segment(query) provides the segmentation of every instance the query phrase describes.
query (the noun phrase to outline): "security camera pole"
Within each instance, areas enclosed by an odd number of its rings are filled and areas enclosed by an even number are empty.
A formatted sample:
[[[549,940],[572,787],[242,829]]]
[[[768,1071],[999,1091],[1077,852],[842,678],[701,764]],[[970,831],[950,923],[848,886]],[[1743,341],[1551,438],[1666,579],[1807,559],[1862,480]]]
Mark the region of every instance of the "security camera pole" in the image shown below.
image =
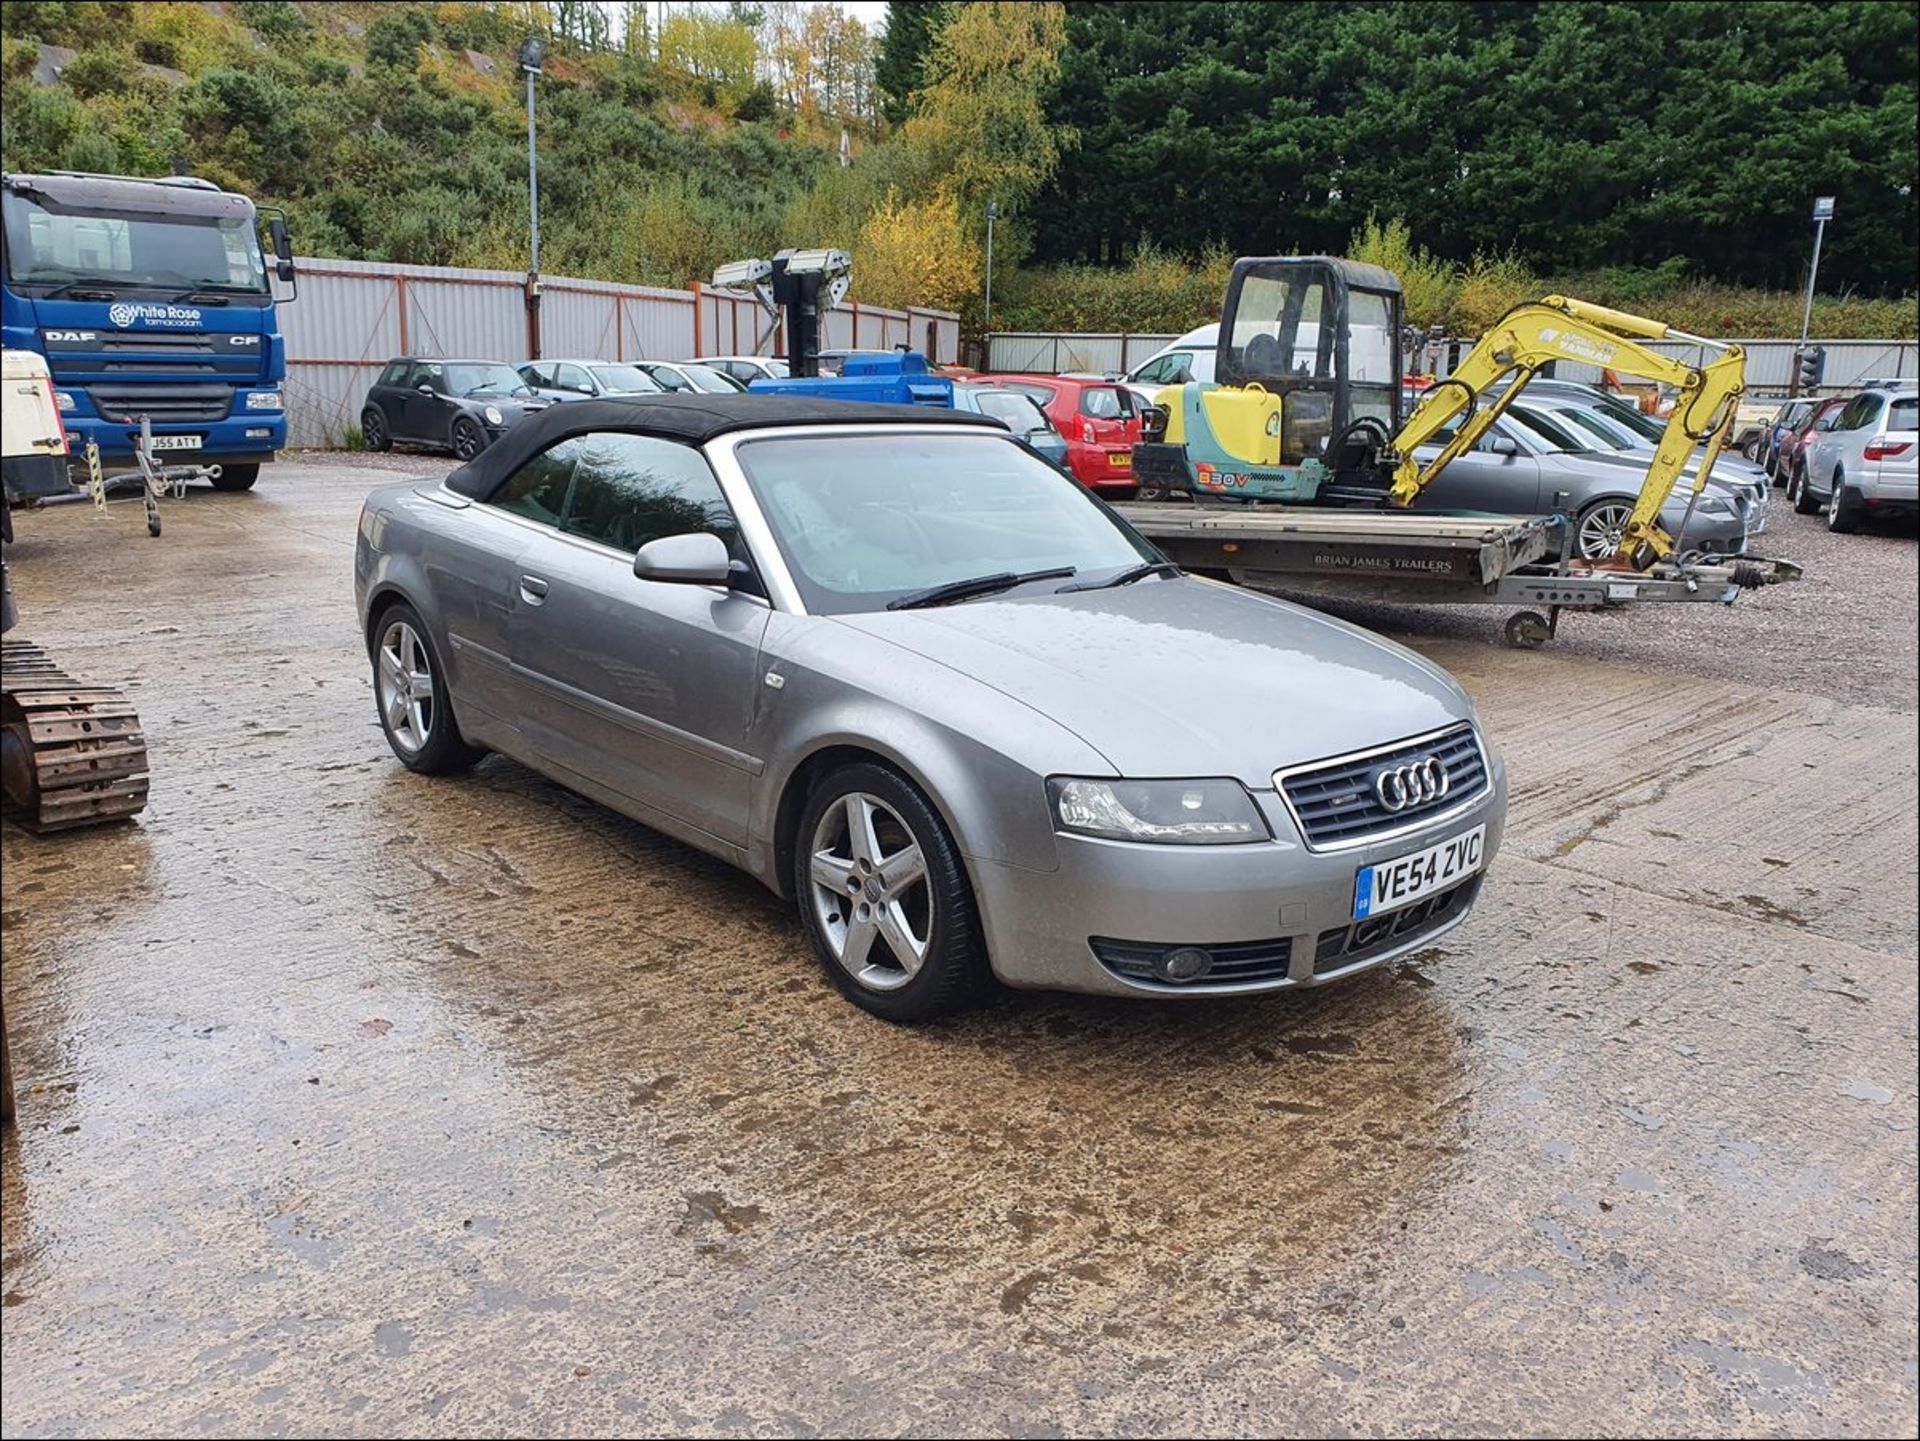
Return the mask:
[[[528,122],[528,145],[530,224],[530,263],[526,287],[526,303],[528,314],[529,357],[538,360],[541,354],[539,316],[539,230],[535,105],[535,80],[543,71],[546,42],[542,36],[532,35],[523,41],[519,51],[519,66],[525,78]]]
[[[1798,396],[1800,387],[1800,357],[1806,355],[1810,334],[1811,312],[1825,225],[1834,215],[1835,197],[1828,196],[1815,198],[1812,216],[1817,229],[1808,280],[1800,342],[1797,349],[1792,394]]]

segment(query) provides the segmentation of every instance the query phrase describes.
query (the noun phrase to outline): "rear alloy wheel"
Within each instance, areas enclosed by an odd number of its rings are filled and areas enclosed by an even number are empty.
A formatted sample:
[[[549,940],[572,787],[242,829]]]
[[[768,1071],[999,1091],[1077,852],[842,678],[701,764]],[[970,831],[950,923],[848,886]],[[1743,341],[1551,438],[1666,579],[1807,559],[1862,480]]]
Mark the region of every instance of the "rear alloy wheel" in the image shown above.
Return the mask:
[[[1840,473],[1836,471],[1827,508],[1827,527],[1832,533],[1849,534],[1856,533],[1861,527],[1861,505],[1856,495],[1844,484]]]
[[[455,456],[464,462],[472,460],[486,448],[487,442],[486,435],[477,422],[466,416],[455,418],[450,433],[451,447]]]
[[[1602,500],[1581,513],[1577,523],[1575,544],[1580,558],[1592,561],[1607,559],[1619,552],[1633,509],[1632,503],[1621,500]]]
[[[375,694],[382,728],[396,756],[412,770],[433,774],[464,770],[478,761],[485,752],[462,741],[446,697],[445,681],[422,620],[410,606],[399,602],[383,613],[376,628],[372,652]]]
[[[960,857],[939,816],[918,790],[892,770],[864,762],[836,771],[810,795],[798,828],[793,883],[810,941],[837,989],[862,1008],[894,1022],[916,1023],[958,1009],[983,989],[988,972],[973,897]]]
[[[378,407],[368,406],[361,418],[361,429],[364,448],[370,452],[386,452],[391,450],[392,438],[383,412]]]

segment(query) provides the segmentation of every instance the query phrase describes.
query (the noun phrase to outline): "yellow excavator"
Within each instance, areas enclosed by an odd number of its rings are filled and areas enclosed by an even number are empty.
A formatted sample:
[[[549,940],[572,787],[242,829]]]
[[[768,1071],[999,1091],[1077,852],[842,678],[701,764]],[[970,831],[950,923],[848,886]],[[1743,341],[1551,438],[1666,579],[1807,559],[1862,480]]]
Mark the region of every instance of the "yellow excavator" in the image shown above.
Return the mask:
[[[1658,520],[1699,446],[1706,446],[1692,485],[1695,498],[1728,440],[1744,385],[1743,350],[1672,329],[1658,321],[1556,295],[1518,305],[1492,326],[1449,377],[1433,386],[1403,421],[1401,286],[1384,268],[1328,257],[1240,258],[1233,266],[1222,314],[1213,382],[1162,390],[1134,458],[1142,491],[1185,491],[1195,496],[1314,505],[1409,506],[1452,459],[1471,448],[1541,369],[1554,361],[1577,362],[1671,386],[1678,395],[1611,566],[1645,572],[1674,553],[1675,544]],[[1661,353],[1642,341],[1680,338],[1713,355],[1699,366]],[[1423,466],[1412,455],[1417,447],[1445,436],[1441,452]]]

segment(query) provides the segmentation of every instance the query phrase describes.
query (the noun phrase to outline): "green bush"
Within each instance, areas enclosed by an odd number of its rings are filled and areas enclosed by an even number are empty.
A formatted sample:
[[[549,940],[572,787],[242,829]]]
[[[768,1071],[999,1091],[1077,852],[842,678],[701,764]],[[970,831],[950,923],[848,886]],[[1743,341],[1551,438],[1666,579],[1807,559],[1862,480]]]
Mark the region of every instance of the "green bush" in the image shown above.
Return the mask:
[[[127,89],[132,75],[132,67],[124,53],[117,50],[100,49],[81,52],[61,70],[61,80],[83,99],[99,95],[122,92]]]
[[[313,26],[299,6],[288,0],[239,0],[233,7],[234,17],[274,45],[289,45],[306,40],[312,33]]]

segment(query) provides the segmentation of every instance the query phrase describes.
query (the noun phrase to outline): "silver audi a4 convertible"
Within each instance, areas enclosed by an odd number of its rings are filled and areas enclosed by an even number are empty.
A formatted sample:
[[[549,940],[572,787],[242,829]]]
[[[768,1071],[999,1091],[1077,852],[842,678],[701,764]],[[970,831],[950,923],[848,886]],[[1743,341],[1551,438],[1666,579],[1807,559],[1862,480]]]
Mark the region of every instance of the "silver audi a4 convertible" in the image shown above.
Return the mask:
[[[1458,684],[1427,660],[1361,630],[1261,594],[1181,573],[1101,503],[985,416],[789,397],[701,396],[586,401],[541,412],[442,481],[394,484],[370,495],[360,519],[354,578],[381,724],[399,761],[421,773],[459,772],[494,750],[635,819],[734,863],[793,901],[826,972],[849,999],[886,1019],[914,1022],[955,1008],[999,982],[1142,998],[1242,995],[1339,979],[1426,944],[1466,916],[1502,836],[1505,768]]]

